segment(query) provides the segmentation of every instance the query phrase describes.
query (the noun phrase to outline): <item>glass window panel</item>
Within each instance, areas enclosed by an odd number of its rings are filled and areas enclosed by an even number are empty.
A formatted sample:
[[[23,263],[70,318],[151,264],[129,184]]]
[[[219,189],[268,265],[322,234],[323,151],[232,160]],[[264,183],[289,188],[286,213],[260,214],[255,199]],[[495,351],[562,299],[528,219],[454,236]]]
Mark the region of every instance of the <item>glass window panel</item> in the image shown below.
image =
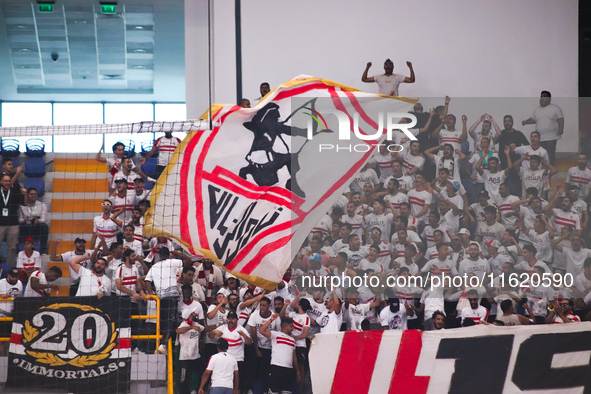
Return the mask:
[[[50,126],[52,123],[51,103],[14,103],[6,102],[2,104],[2,127],[9,127],[32,126]],[[45,151],[51,151],[52,147],[52,140],[51,136],[32,136],[20,137],[16,136],[11,138],[19,141],[19,148],[20,152],[26,152],[26,141],[31,138],[39,138],[45,140]]]
[[[116,123],[120,124],[125,123],[134,123],[144,121],[153,121],[154,113],[154,109],[153,104],[114,104],[105,104],[105,123]],[[148,139],[144,133],[119,133],[115,134],[105,134],[105,153],[112,153],[112,145],[117,142],[123,140],[132,140],[135,144],[135,152],[141,152],[141,141]]]
[[[173,121],[186,120],[186,104],[155,104],[155,121]],[[181,132],[176,132],[172,135],[182,140],[183,140],[187,133]],[[155,133],[155,139],[156,139],[164,135],[164,133]]]
[[[54,125],[85,125],[102,124],[103,116],[103,106],[99,103],[56,103],[54,106]],[[103,142],[103,134],[88,134],[84,135],[81,134],[77,135],[54,136],[54,151],[62,153],[69,152],[98,152]]]

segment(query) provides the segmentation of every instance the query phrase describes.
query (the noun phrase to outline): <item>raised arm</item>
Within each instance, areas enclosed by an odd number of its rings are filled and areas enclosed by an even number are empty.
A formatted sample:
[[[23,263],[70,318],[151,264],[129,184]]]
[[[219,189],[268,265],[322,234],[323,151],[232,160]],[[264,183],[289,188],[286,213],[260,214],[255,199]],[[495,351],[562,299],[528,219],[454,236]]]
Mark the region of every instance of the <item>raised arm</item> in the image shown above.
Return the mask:
[[[58,245],[60,245],[62,241],[61,239],[56,239],[55,241],[51,242],[50,251],[50,261],[63,261],[62,257],[61,255],[57,255],[57,249]]]
[[[410,72],[410,77],[405,77],[404,82],[407,83],[414,83],[415,81],[415,75],[414,70],[410,61],[407,61],[406,63],[409,68]]]
[[[94,158],[98,161],[102,163],[106,163],[107,161],[107,159],[103,157],[102,156],[102,152],[104,148],[104,139],[100,149]]]
[[[278,317],[278,315],[274,313],[269,320],[266,321],[259,329],[259,333],[267,338],[271,338],[271,331],[269,330],[268,329],[271,323],[275,321]]]
[[[374,77],[368,77],[368,72],[371,66],[372,66],[372,62],[368,62],[361,78],[362,82],[370,83],[375,81]]]
[[[505,175],[508,175],[514,168],[512,164],[512,162],[510,152],[510,148],[507,144],[507,146],[505,146],[504,153],[506,155],[507,161],[507,167],[504,171]]]
[[[486,114],[484,114],[469,128],[468,132],[473,139],[477,138],[476,137],[476,133],[475,131],[479,124],[485,120]]]
[[[432,161],[434,161],[435,153],[435,152],[439,150],[440,148],[439,146],[435,146],[433,147],[428,149],[424,151],[424,154]]]
[[[566,234],[554,239],[551,243],[552,248],[562,253],[564,249],[563,247],[559,245],[561,242],[569,238],[570,236],[570,234]]]
[[[83,254],[85,255],[79,256],[71,260],[69,264],[73,271],[77,273],[79,273],[81,266],[80,264],[81,262],[90,258],[90,254],[88,253]]]
[[[484,158],[488,156],[488,150],[483,150],[482,155],[475,165],[475,168],[477,172],[481,175],[483,174],[484,170],[482,167],[482,164],[484,160]]]
[[[495,135],[494,133],[492,144],[496,144],[501,135],[502,131],[499,126],[491,115],[488,115],[488,117],[492,125],[495,130]]]
[[[462,132],[460,136],[460,140],[462,141],[466,141],[467,139],[467,119],[466,115],[463,115],[462,118]]]

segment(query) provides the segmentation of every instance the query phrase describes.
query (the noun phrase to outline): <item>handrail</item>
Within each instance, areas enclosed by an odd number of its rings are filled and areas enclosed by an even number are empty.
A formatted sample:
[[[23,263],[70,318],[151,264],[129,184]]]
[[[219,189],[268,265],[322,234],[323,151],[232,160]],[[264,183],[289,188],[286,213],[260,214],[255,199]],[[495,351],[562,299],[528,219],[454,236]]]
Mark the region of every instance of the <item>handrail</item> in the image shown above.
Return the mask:
[[[160,339],[163,337],[160,333],[160,298],[155,295],[146,295],[145,298],[147,300],[156,300],[156,315],[131,315],[131,319],[135,320],[146,319],[156,319],[156,335],[132,335],[130,339],[136,339],[140,340],[145,339],[156,339],[156,349],[158,349],[160,345]]]

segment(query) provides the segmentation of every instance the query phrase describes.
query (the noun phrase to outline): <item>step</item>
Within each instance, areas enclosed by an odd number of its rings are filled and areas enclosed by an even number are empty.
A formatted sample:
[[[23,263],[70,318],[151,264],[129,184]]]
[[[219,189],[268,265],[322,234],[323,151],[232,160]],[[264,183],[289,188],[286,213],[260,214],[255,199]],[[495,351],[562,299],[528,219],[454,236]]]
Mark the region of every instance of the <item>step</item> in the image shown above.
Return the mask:
[[[51,234],[76,234],[93,233],[93,220],[78,220],[52,219],[50,228]]]
[[[86,172],[91,173],[107,172],[108,168],[106,164],[99,162],[93,158],[55,158],[53,164],[54,172],[75,172],[82,173]]]
[[[51,211],[54,218],[56,213],[80,213],[95,212],[100,208],[104,198],[86,199],[55,199],[55,197],[52,201]]]
[[[108,183],[107,179],[82,179],[74,181],[70,179],[58,178],[53,180],[53,187],[52,191],[55,193],[80,192],[89,193],[96,193],[102,196],[108,195]]]

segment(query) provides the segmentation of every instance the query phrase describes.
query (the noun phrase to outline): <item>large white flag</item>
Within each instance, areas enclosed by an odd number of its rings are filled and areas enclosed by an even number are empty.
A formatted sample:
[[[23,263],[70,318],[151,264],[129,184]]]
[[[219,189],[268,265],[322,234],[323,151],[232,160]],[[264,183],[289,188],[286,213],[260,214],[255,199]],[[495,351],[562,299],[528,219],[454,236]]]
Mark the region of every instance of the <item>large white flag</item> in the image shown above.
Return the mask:
[[[273,289],[282,277],[308,233],[344,191],[350,180],[362,167],[385,137],[384,130],[396,123],[400,117],[395,115],[408,111],[416,100],[388,97],[360,92],[355,89],[317,78],[300,76],[276,88],[253,108],[247,109],[232,105],[217,105],[213,107],[213,121],[219,124],[210,131],[192,131],[177,149],[166,170],[160,178],[152,195],[152,209],[146,219],[147,231],[175,238],[192,254],[209,256],[218,264],[239,277],[264,288]]]

